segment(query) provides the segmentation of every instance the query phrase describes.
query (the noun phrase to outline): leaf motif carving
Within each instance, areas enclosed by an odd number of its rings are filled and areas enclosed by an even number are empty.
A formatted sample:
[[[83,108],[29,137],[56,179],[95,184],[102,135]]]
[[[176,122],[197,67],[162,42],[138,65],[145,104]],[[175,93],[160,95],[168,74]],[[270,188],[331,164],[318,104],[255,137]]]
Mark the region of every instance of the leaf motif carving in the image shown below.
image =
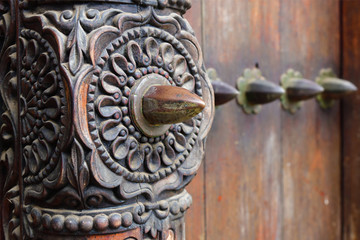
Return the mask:
[[[128,139],[125,135],[125,137],[117,137],[114,141],[114,142],[111,146],[112,152],[115,159],[120,160],[126,158],[131,148],[135,148],[138,146],[137,143],[136,139],[132,137],[128,137]]]
[[[135,171],[139,169],[143,163],[145,154],[145,147],[144,145],[140,145],[140,147],[131,148],[129,151],[128,160],[127,158],[127,163],[129,167],[132,171]]]
[[[91,137],[96,144],[97,152],[96,159],[99,163],[89,165],[95,173],[104,164],[112,174],[108,184],[105,180],[111,174],[103,174],[102,179],[95,178],[102,186],[113,186],[122,182],[116,180],[116,176],[123,177],[124,182],[137,183],[154,183],[169,176],[179,169],[188,157],[193,148],[198,148],[195,144],[200,132],[202,116],[197,116],[187,122],[174,124],[161,134],[148,133],[131,117],[132,111],[132,87],[141,81],[153,76],[168,79],[169,84],[189,90],[202,97],[203,83],[203,71],[180,41],[188,31],[187,22],[181,22],[172,15],[164,17],[160,16],[150,8],[138,13],[123,13],[116,15],[112,23],[119,26],[116,30],[109,26],[102,27],[92,32],[89,38],[90,58],[98,72],[94,78],[98,88],[91,90],[91,104],[93,108],[88,108],[93,121],[89,125],[91,132]],[[130,190],[121,190],[128,197]],[[141,184],[141,189],[136,191],[143,191],[146,187]],[[98,14],[93,12],[94,18]],[[199,118],[199,123],[194,121]],[[82,24],[87,32],[86,26]],[[130,192],[135,192],[132,188]]]
[[[136,63],[141,63],[142,61],[142,50],[138,43],[132,40],[128,43],[127,48],[127,53],[129,57],[131,63],[136,67],[137,67]]]
[[[68,37],[67,44],[67,48],[70,49],[69,61],[69,65],[71,73],[74,75],[79,71],[84,61],[83,52],[85,52],[87,47],[86,38],[86,34],[80,23],[80,21],[79,20],[71,32]]]
[[[151,151],[151,153],[146,156],[146,165],[148,169],[151,173],[155,173],[160,167],[161,165],[161,161],[160,156],[158,150],[159,149],[154,149],[156,150]]]
[[[107,93],[112,94],[118,93],[120,95],[117,97],[121,97],[121,88],[125,86],[126,84],[126,74],[124,73],[119,72],[123,70],[119,69],[118,72],[119,70],[118,75],[119,73],[120,77],[118,77],[111,73],[105,73],[105,74],[101,76],[101,85],[102,87]]]
[[[189,120],[181,124],[179,124],[180,127],[182,132],[186,134],[187,135],[191,134],[192,133],[195,126],[195,123],[193,119],[192,119],[190,120]]]
[[[133,73],[134,72],[136,68],[135,67],[132,63],[128,63],[127,59],[122,55],[120,54],[113,54],[111,57],[112,66],[114,70],[118,75],[127,77],[124,71],[125,71],[129,73]]]
[[[175,55],[173,62],[173,66],[175,70],[174,73],[174,77],[175,81],[179,81],[177,80],[182,78],[180,77],[186,72],[187,68],[187,66],[185,58],[183,56],[177,55],[176,57]]]
[[[71,149],[70,160],[69,158],[70,161],[67,168],[67,176],[70,183],[78,192],[82,199],[84,199],[84,192],[85,188],[89,185],[90,177],[89,169],[85,160],[85,155],[84,151],[82,147],[77,140],[74,140],[74,142]]]
[[[152,61],[154,63],[162,64],[161,60],[159,60],[159,47],[157,42],[154,38],[150,37],[145,40],[145,46],[146,52],[148,56]]]
[[[126,138],[128,134],[128,131],[126,127],[124,127],[120,122],[119,124],[119,120],[111,120],[111,119],[101,123],[100,129],[101,127],[101,134],[105,140],[110,141],[114,141],[121,133],[121,137]]]
[[[160,51],[164,62],[164,66],[167,71],[171,73],[174,71],[174,68],[172,64],[174,59],[175,53],[173,47],[168,43],[162,43],[160,46]]]

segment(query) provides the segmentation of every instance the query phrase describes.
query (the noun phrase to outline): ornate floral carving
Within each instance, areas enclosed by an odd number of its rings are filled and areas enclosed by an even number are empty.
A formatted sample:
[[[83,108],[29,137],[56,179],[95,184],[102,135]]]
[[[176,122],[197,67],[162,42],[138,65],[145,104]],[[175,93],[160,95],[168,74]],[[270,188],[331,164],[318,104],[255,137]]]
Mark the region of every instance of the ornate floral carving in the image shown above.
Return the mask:
[[[144,229],[144,233],[149,235],[154,238],[161,232],[169,228],[173,219],[181,218],[192,203],[192,197],[185,191],[180,194],[168,199],[150,203],[134,203],[126,206],[110,209],[104,209],[103,212],[85,211],[80,212],[74,211],[68,211],[65,215],[51,209],[40,208],[29,206],[26,207],[26,215],[30,225],[35,228],[47,232],[61,232],[61,234],[76,233],[87,233],[95,230],[101,232],[107,231],[110,232],[123,231],[129,228],[131,229],[145,225]]]
[[[110,44],[113,51],[106,51],[110,56],[98,65],[103,69],[99,74],[98,81],[95,86],[96,91],[90,91],[90,95],[96,94],[94,101],[96,111],[89,110],[90,119],[95,114],[95,124],[90,124],[89,127],[98,150],[101,154],[101,159],[113,170],[131,181],[142,182],[154,182],[167,176],[177,169],[189,154],[196,140],[201,122],[201,115],[185,123],[176,124],[172,125],[166,134],[156,137],[148,137],[139,131],[133,124],[129,115],[128,100],[131,90],[135,83],[148,74],[153,74],[165,77],[171,85],[184,87],[201,95],[200,81],[197,69],[192,58],[175,38],[169,34],[161,31],[157,32],[149,27],[131,30]],[[177,49],[166,41],[173,42]],[[105,146],[110,146],[108,155]],[[100,139],[96,133],[98,129]],[[186,54],[181,55],[180,51]],[[101,144],[96,140],[101,140]]]
[[[64,88],[59,71],[58,61],[53,50],[45,40],[41,38],[39,34],[30,30],[23,30],[21,34],[24,48],[24,53],[21,64],[22,68],[20,72],[21,89],[20,104],[21,108],[20,113],[22,135],[23,157],[25,163],[23,173],[26,182],[35,182],[41,180],[51,172],[57,163],[60,157],[60,151],[61,139],[65,128],[63,123],[64,115],[67,111],[66,100],[64,94]]]
[[[203,149],[202,138],[207,131],[212,118],[208,115],[212,110],[212,106],[188,122],[172,125],[164,135],[153,137],[149,137],[138,129],[134,123],[128,107],[128,100],[134,85],[149,75],[154,75],[167,79],[170,85],[183,87],[211,101],[213,95],[204,86],[209,84],[201,67],[202,63],[200,48],[187,23],[184,19],[175,14],[166,17],[158,15],[150,8],[138,14],[122,13],[116,16],[114,20],[117,28],[107,26],[96,30],[89,42],[91,60],[95,67],[94,75],[86,81],[88,85],[87,105],[88,113],[87,118],[89,131],[86,135],[90,137],[96,148],[91,157],[91,165],[94,177],[103,187],[109,188],[120,187],[121,194],[125,199],[132,198],[140,194],[148,195],[150,199],[155,199],[165,190],[181,188],[186,182],[183,175],[190,176],[195,173],[201,161],[201,157],[193,157]],[[163,184],[171,177],[174,181],[162,189],[156,187]],[[205,96],[202,90],[206,89]]]
[[[66,10],[60,13],[53,11],[48,11],[44,14],[62,33],[66,34],[66,41],[65,46],[69,54],[68,57],[68,64],[71,74],[75,75],[80,69],[84,63],[84,58],[86,57],[87,45],[87,33],[105,24],[105,22],[116,14],[121,11],[114,9],[109,9],[104,11],[100,11],[96,9],[86,9],[84,5],[80,5],[71,10]]]
[[[160,9],[169,8],[180,11],[181,13],[185,13],[187,10],[191,8],[191,0],[117,0],[113,2],[130,4],[131,3],[140,5],[145,6],[149,6],[156,7]],[[32,2],[37,2],[37,4],[47,3],[51,3],[62,2],[62,0],[27,0],[25,1]],[[72,2],[77,2],[75,1],[82,2],[79,0],[72,0]],[[70,0],[66,0],[64,1],[68,1]],[[104,2],[107,0],[103,0]]]
[[[0,238],[13,239],[20,239],[20,214],[21,210],[19,180],[18,176],[19,164],[16,158],[16,153],[15,142],[17,138],[17,89],[16,66],[16,46],[14,45],[14,28],[15,24],[13,20],[14,16],[14,1],[8,0],[0,0],[0,60],[1,64],[0,71],[0,82],[1,106],[0,111],[1,117],[0,140],[1,144],[0,149],[0,167],[1,171],[0,180],[0,223],[2,230],[0,233]]]
[[[186,11],[187,10],[191,8],[191,0],[154,0],[156,1],[150,0],[132,0],[135,2],[139,4],[146,5],[154,5],[159,7],[160,8],[170,7],[171,8],[178,9],[182,12],[185,13]]]
[[[200,47],[187,21],[177,14],[154,9],[168,7],[184,11],[190,6],[189,0],[149,1],[127,0],[127,10],[133,7],[133,11],[125,11],[120,1],[109,4],[110,8],[95,2],[88,6],[80,2],[67,8],[67,4],[51,5],[52,0],[39,2],[22,1],[20,37],[20,67],[3,73],[2,96],[17,88],[16,83],[20,83],[20,95],[14,98],[6,97],[9,106],[19,104],[19,111],[3,114],[2,138],[13,140],[16,129],[13,123],[20,119],[21,148],[18,154],[23,162],[22,175],[23,179],[22,190],[16,184],[11,185],[12,210],[22,211],[25,216],[24,233],[30,238],[38,238],[47,233],[85,235],[89,233],[114,233],[139,227],[142,235],[153,239],[173,227],[173,223],[181,218],[191,203],[191,197],[183,190],[196,173],[203,156],[204,141],[212,121],[213,113],[213,98],[209,82],[204,71]],[[135,85],[150,76],[163,79],[166,84],[184,88],[203,99],[208,104],[203,112],[186,122],[170,125],[162,134],[151,136],[141,130],[134,120],[129,100]],[[4,152],[1,161],[12,158],[14,148]],[[15,46],[7,54],[14,60]],[[19,193],[23,194],[23,203],[18,203]],[[15,225],[11,232],[17,232],[19,226]],[[136,4],[146,6],[140,8]]]
[[[14,10],[14,1],[12,0],[0,0],[0,53],[2,54],[8,46],[13,44],[12,40],[14,39],[15,31],[14,26],[15,28],[15,22],[13,21],[15,8]]]

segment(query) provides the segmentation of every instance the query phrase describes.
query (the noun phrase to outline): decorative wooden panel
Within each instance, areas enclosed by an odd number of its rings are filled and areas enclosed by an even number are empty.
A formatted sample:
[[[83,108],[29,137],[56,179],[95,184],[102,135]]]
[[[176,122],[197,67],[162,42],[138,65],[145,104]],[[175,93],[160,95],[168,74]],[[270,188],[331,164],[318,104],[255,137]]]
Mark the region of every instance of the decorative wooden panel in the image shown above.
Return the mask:
[[[214,106],[212,89],[205,73],[201,48],[189,23],[182,16],[191,5],[190,1],[141,1],[135,0],[89,1],[28,0],[24,1],[4,0],[0,2],[1,29],[5,37],[0,39],[2,65],[0,69],[1,93],[4,109],[2,116],[1,194],[2,232],[6,239],[95,239],[99,238],[132,239],[185,239],[184,214],[192,203],[192,198],[184,188],[193,179],[203,159],[205,140],[212,122]],[[154,116],[154,111],[162,117]]]

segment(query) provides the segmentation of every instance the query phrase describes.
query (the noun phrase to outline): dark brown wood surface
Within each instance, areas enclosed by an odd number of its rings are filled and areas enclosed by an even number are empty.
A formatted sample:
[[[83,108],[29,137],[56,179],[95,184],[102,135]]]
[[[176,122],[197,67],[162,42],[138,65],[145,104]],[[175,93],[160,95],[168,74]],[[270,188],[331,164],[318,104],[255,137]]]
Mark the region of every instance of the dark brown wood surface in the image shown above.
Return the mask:
[[[187,188],[187,190],[191,195],[193,199],[193,203],[191,208],[188,211],[186,215],[186,236],[188,240],[197,239],[205,239],[205,205],[204,176],[204,161],[198,171],[197,175],[192,182]],[[202,0],[195,0],[192,4],[192,8],[186,13],[185,17],[191,24],[193,28],[200,43],[202,43]]]
[[[341,153],[339,105],[327,110],[322,110],[316,100],[306,102],[301,110],[293,116],[283,112],[282,117],[283,179],[283,239],[326,239],[331,240],[340,239],[341,219],[340,203],[341,199],[340,184],[340,165]],[[283,71],[290,67],[300,70],[304,76],[310,79],[316,79],[320,69],[330,67],[338,73],[340,57],[340,35],[339,31],[340,16],[338,0],[330,0],[326,1],[282,1],[282,11],[281,38]]]
[[[204,155],[204,142],[214,117],[214,101],[210,81],[206,78],[200,44],[193,34],[192,27],[178,14],[185,12],[190,6],[190,0],[172,1],[144,1],[140,0],[94,1],[71,0],[60,4],[58,0],[36,1],[0,0],[0,73],[1,123],[0,150],[1,226],[0,239],[168,239],[185,239],[184,215],[192,203],[191,197],[184,189],[196,174]],[[182,112],[183,107],[192,109],[192,116],[179,116],[166,120],[157,116]],[[156,109],[149,102],[159,105]],[[151,107],[152,112],[145,110]]]
[[[344,156],[343,163],[343,224],[343,240],[355,240],[360,239],[360,152],[359,148],[360,140],[360,99],[359,94],[346,98],[343,102],[343,152]],[[344,0],[342,3],[342,13],[343,17],[342,30],[343,41],[342,42],[342,62],[343,78],[351,81],[360,87],[360,14],[360,1]]]
[[[267,105],[259,115],[253,116],[245,115],[236,104],[233,102],[217,110],[215,120],[212,131],[209,137],[205,163],[206,171],[206,239],[275,239],[281,237],[281,138],[280,134],[281,124],[280,106],[277,102]],[[237,78],[242,75],[245,68],[253,67],[258,62],[264,74],[271,82],[277,82],[280,64],[278,23],[279,19],[279,1],[218,1],[205,1],[205,19],[204,23],[205,33],[204,49],[207,66],[216,68],[220,77],[233,86]]]
[[[340,188],[341,176],[341,137],[339,104],[329,110],[322,110],[314,99],[305,103],[300,111],[293,115],[282,110],[278,101],[264,106],[259,115],[253,116],[245,115],[234,101],[217,109],[213,127],[208,138],[205,162],[205,176],[196,177],[190,187],[192,194],[205,194],[205,202],[195,196],[194,206],[189,212],[187,218],[187,239],[227,239],[266,240],[341,239],[341,192]],[[231,85],[235,85],[236,79],[242,74],[244,69],[253,67],[257,62],[266,79],[279,84],[281,74],[292,68],[301,72],[305,77],[314,81],[321,68],[331,67],[339,74],[340,56],[340,0],[320,1],[298,0],[287,1],[275,0],[238,1],[234,0],[203,0],[202,20],[203,46],[206,66],[216,69],[220,78]],[[189,18],[192,25],[198,25],[199,19]],[[205,212],[199,209],[203,203],[205,207]],[[206,219],[204,224],[201,215]]]

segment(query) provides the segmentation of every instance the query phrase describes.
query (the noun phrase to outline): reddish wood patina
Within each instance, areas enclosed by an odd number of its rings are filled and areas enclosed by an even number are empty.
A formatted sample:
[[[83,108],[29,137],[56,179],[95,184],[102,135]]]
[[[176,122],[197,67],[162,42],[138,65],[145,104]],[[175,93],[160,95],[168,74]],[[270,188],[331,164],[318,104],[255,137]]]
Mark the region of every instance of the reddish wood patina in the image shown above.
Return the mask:
[[[342,108],[343,150],[343,180],[342,184],[343,192],[342,200],[343,212],[343,240],[349,240],[360,239],[360,151],[359,147],[360,141],[360,137],[358,133],[360,132],[360,99],[358,94],[345,99],[342,104]],[[360,15],[358,14],[360,10],[360,2],[347,0],[342,2],[342,49],[342,77],[351,81],[360,88]]]
[[[200,166],[204,154],[205,140],[211,126],[214,113],[214,97],[210,81],[206,76],[200,44],[187,20],[182,16],[191,6],[191,0],[170,1],[156,0],[77,1],[43,0],[0,0],[0,90],[2,107],[1,112],[0,180],[1,198],[1,239],[156,239],[160,240],[185,239],[184,215],[193,202],[185,187],[192,180]]]
[[[191,210],[187,217],[188,239],[254,239],[258,240],[319,239],[341,239],[341,191],[340,187],[341,145],[341,137],[339,104],[328,110],[322,110],[314,99],[305,102],[300,110],[293,115],[282,110],[278,102],[265,106],[258,116],[247,116],[233,102],[217,109],[213,128],[208,139],[208,147],[204,164],[204,173],[189,186],[192,192],[204,194],[205,201],[199,195],[199,207]],[[198,0],[199,10],[192,10],[189,18],[194,25],[203,24],[195,31],[203,36],[203,46],[206,66],[216,69],[220,78],[233,86],[245,68],[251,68],[258,63],[263,74],[269,80],[278,84],[281,75],[291,68],[301,72],[304,78],[314,81],[322,68],[331,67],[339,74],[340,60],[340,0],[325,1],[275,1]],[[355,1],[342,1],[350,6],[356,5]],[[352,189],[356,189],[356,174],[353,181]],[[355,23],[355,9],[350,15]],[[351,41],[353,45],[357,38],[353,36]],[[200,222],[195,227],[192,222]],[[356,144],[346,146],[355,148]],[[357,105],[349,104],[353,109]],[[353,129],[348,128],[349,134]]]

